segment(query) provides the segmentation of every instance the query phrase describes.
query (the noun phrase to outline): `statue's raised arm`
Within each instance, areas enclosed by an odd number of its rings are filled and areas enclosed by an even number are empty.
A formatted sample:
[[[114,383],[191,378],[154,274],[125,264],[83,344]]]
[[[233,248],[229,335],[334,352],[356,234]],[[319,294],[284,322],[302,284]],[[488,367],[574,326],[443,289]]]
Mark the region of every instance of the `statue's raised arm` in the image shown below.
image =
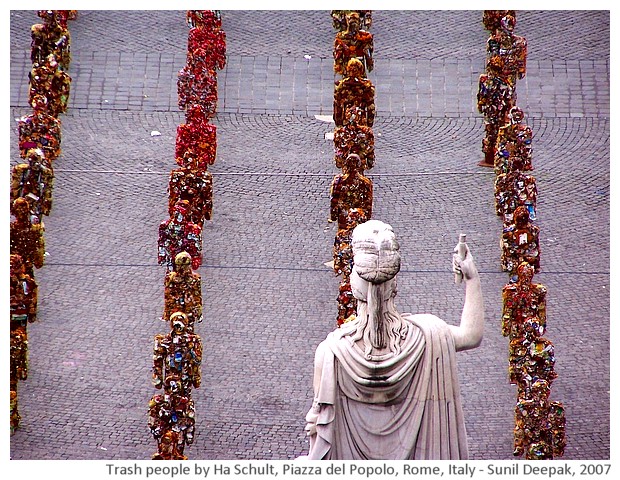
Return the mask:
[[[461,278],[465,285],[465,299],[459,327],[450,325],[455,343],[456,350],[458,351],[471,349],[479,346],[483,338],[484,316],[484,307],[479,274],[470,250],[466,243],[461,242],[455,247],[453,255],[453,270],[455,274]]]

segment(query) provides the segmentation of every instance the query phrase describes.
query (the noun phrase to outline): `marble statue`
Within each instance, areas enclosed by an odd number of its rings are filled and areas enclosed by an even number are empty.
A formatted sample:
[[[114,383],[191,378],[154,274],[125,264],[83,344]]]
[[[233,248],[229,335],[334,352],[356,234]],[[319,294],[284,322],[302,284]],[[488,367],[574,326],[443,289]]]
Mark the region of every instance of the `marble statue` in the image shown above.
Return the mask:
[[[456,366],[456,352],[478,347],[481,342],[484,322],[484,309],[479,276],[471,253],[465,243],[462,258],[457,252],[453,257],[453,270],[462,276],[465,287],[465,301],[459,327],[450,325],[432,314],[401,314],[395,309],[396,276],[400,268],[399,244],[390,225],[373,219],[356,227],[352,236],[354,264],[351,274],[351,286],[358,303],[356,319],[346,323],[328,335],[316,350],[314,366],[314,400],[306,418],[306,431],[310,438],[308,459],[467,459],[467,443]]]

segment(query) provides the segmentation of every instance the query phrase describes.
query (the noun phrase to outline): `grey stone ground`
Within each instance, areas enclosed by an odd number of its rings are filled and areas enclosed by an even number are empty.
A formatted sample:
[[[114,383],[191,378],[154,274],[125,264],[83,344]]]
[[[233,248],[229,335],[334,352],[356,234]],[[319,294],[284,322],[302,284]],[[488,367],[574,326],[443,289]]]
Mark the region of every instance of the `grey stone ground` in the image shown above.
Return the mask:
[[[156,392],[150,383],[152,337],[166,329],[161,320],[164,270],[156,262],[157,225],[166,218],[167,174],[174,167],[175,128],[185,118],[176,106],[176,73],[185,63],[187,29],[182,11],[83,11],[69,24],[73,53],[70,109],[62,118],[63,154],[57,161],[53,212],[46,220],[47,264],[35,274],[40,286],[39,322],[30,326],[30,377],[19,385],[21,427],[9,442],[12,459],[147,459],[157,449],[145,423],[148,399]],[[203,291],[206,321],[196,328],[204,343],[203,386],[193,392],[197,408],[197,439],[187,451],[191,459],[291,459],[307,451],[303,418],[311,403],[312,360],[315,347],[335,325],[337,280],[323,264],[330,259],[335,226],[327,223],[330,181],[335,173],[329,140],[324,138],[334,125],[316,120],[314,114],[330,115],[333,90],[331,49],[334,33],[328,11],[272,12],[223,11],[229,63],[219,75],[218,158],[214,167],[214,216],[204,229]],[[461,231],[466,232],[482,276],[487,322],[482,347],[457,355],[472,459],[510,459],[516,390],[507,381],[507,340],[500,335],[501,288],[508,278],[499,269],[500,220],[493,214],[493,173],[476,165],[481,158],[482,120],[475,107],[477,79],[483,68],[486,36],[479,11],[375,11],[374,18],[376,70],[370,75],[377,89],[377,161],[371,176],[376,189],[374,217],[392,223],[401,240],[404,259],[398,298],[401,311],[432,312],[453,323],[458,322],[463,290],[453,284],[449,257]],[[538,186],[543,270],[535,279],[549,287],[547,337],[555,343],[558,375],[551,398],[565,402],[567,415],[567,459],[607,459],[610,455],[610,232],[609,11],[519,11],[517,32],[529,41],[528,74],[518,85],[519,103],[534,131],[534,165]],[[39,20],[33,11],[11,11],[10,166],[19,161],[14,119],[27,112],[27,74],[29,67],[29,27]]]

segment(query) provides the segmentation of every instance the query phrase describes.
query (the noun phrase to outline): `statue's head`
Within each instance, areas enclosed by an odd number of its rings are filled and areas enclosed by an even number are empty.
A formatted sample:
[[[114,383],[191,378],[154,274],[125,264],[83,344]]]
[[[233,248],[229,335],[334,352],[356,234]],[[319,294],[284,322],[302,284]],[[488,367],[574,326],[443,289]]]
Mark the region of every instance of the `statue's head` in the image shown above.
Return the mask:
[[[367,216],[364,210],[360,208],[353,208],[348,210],[346,218],[346,225],[347,229],[351,229],[360,224],[367,221]]]
[[[173,212],[173,219],[178,222],[182,222],[186,218],[188,213],[190,209],[190,205],[189,201],[185,200],[180,200],[174,205]]]
[[[52,69],[52,71],[57,69],[58,67],[58,63],[54,54],[51,54],[47,56],[46,61],[48,67]]]
[[[399,245],[391,226],[378,220],[370,220],[357,226],[354,230],[352,236],[352,246],[354,257],[354,270],[361,278],[373,284],[379,284],[391,279],[400,271],[400,260]]]
[[[523,262],[517,267],[517,272],[519,283],[526,284],[530,284],[533,278],[534,274],[534,267],[527,262]]]
[[[200,124],[206,122],[206,114],[205,110],[201,104],[195,103],[188,108],[186,115],[187,122],[193,124]]]
[[[512,123],[520,123],[523,121],[524,117],[524,113],[522,109],[517,106],[513,106],[510,110],[509,112],[509,116]]]
[[[32,108],[36,111],[45,111],[47,107],[47,98],[43,95],[39,94],[32,96],[31,104]]]
[[[180,379],[177,375],[173,374],[168,374],[163,384],[165,393],[170,394],[180,393],[181,389],[181,383]]]
[[[523,159],[520,156],[516,155],[512,155],[508,158],[507,163],[508,171],[513,172],[521,171],[523,169],[524,165]]]
[[[45,155],[43,151],[39,148],[30,148],[26,153],[26,158],[28,161],[31,168],[37,171],[45,161]]]
[[[531,340],[541,337],[545,332],[545,326],[536,315],[525,319],[523,323],[523,330],[526,337]]]
[[[352,293],[358,301],[358,322],[354,340],[364,339],[365,353],[370,358],[373,349],[388,349],[395,354],[400,353],[400,341],[408,327],[394,306],[393,298],[396,294],[396,275],[399,271],[401,261],[399,244],[390,225],[377,220],[370,220],[359,225],[353,230],[351,242],[353,254],[353,266],[350,278]]]

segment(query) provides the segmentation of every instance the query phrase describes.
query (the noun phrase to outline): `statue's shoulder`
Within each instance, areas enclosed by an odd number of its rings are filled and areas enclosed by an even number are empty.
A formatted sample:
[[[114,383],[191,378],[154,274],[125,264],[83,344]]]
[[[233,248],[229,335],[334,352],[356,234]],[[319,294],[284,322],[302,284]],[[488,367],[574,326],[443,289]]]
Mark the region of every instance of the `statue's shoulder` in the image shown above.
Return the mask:
[[[405,313],[400,316],[407,321],[423,329],[426,327],[431,328],[442,328],[448,324],[445,321],[435,315],[426,313],[422,314],[417,314]]]

